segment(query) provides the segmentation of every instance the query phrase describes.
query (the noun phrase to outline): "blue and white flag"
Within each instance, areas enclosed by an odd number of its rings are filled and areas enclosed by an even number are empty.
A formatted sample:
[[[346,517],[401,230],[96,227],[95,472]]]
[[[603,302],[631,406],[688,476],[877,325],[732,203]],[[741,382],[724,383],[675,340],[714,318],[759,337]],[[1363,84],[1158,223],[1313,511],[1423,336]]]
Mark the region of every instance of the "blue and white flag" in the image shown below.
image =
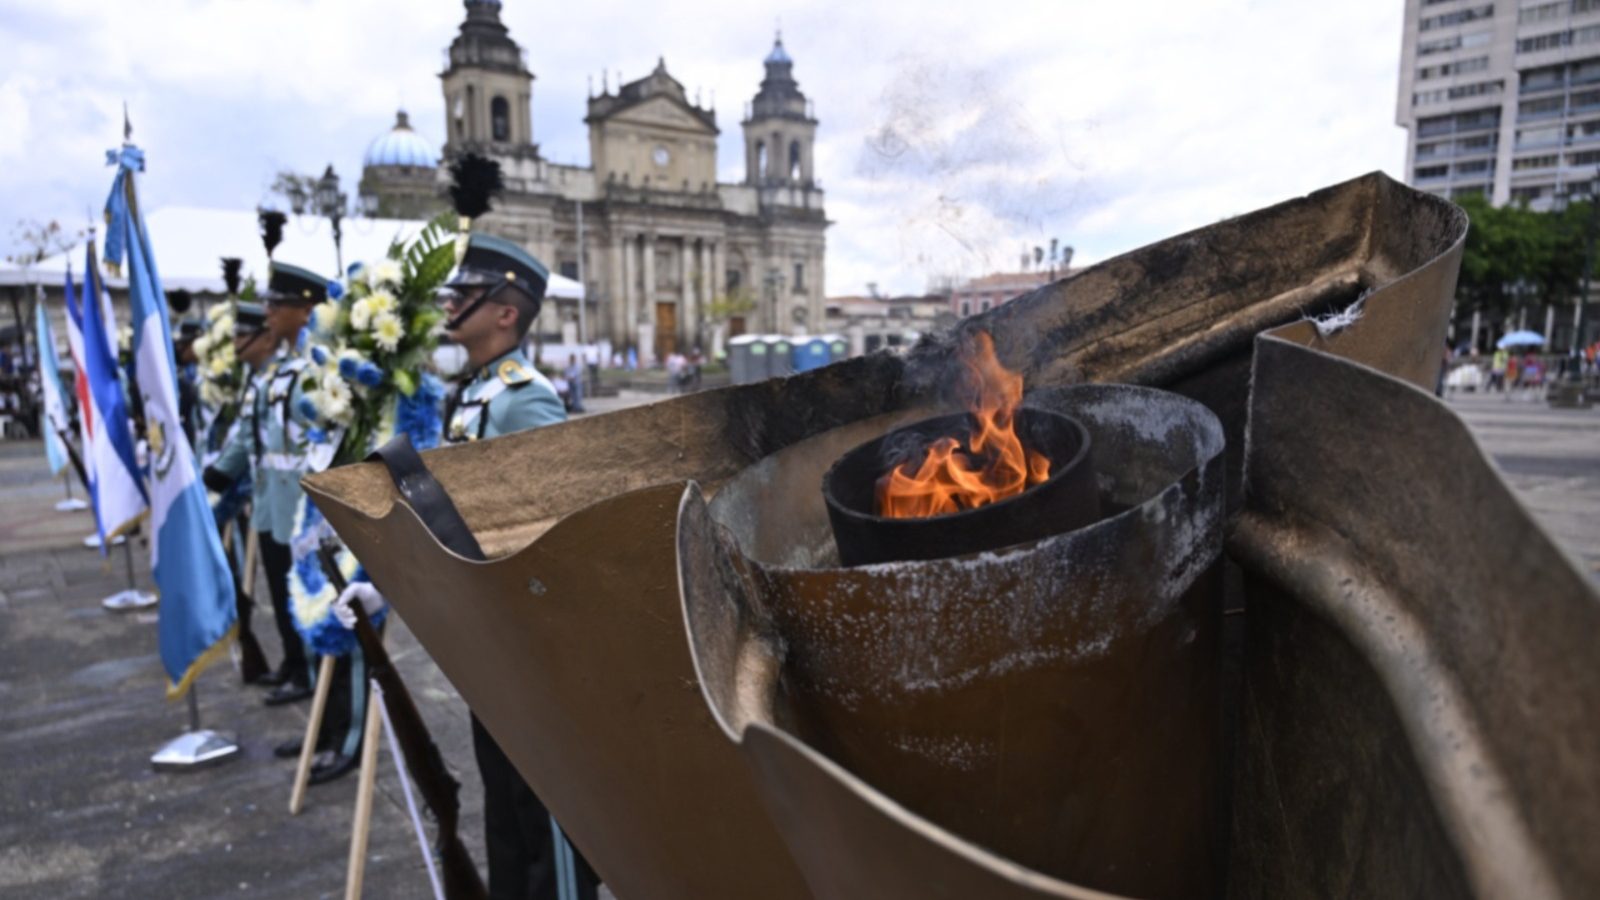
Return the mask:
[[[35,315],[39,373],[42,397],[40,429],[43,434],[47,457],[52,474],[57,476],[68,463],[68,447],[64,444],[71,422],[60,377],[60,367],[56,349],[55,337],[42,298],[36,302]],[[70,272],[66,290],[71,291]]]
[[[85,463],[90,475],[92,496],[102,555],[113,538],[134,529],[147,512],[147,500],[135,451],[135,444],[111,338],[116,323],[107,317],[102,287],[95,273],[94,245],[92,239],[87,246],[88,262],[79,313],[81,320],[84,374],[90,414],[87,432],[89,439]]]
[[[134,173],[143,170],[143,152],[128,143],[119,151],[108,152],[108,162],[118,167],[106,210],[108,226],[104,261],[113,269],[126,261],[132,319],[136,380],[144,411],[149,454],[153,573],[159,592],[159,648],[169,679],[168,698],[183,696],[203,667],[224,656],[237,627],[234,586],[192,448],[181,425],[175,367],[164,293],[137,199]]]

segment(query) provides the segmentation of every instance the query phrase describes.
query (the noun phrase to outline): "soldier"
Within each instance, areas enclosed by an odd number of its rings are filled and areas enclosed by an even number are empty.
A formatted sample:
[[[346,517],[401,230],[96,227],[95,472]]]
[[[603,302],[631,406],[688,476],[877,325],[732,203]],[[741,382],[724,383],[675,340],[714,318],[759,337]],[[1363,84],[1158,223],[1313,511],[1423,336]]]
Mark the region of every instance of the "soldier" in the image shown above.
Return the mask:
[[[203,332],[203,325],[196,319],[185,319],[179,323],[174,335],[174,356],[177,368],[177,383],[179,398],[179,416],[190,445],[194,448],[200,422],[199,379],[197,361],[193,347],[195,339]]]
[[[548,277],[545,266],[517,245],[488,235],[472,234],[446,298],[446,333],[468,353],[464,373],[444,406],[445,440],[452,443],[474,441],[565,421],[565,408],[555,389],[520,349],[524,336],[538,315]],[[554,900],[559,896],[557,859],[569,846],[560,836],[547,810],[474,715],[471,719],[474,748],[485,790],[485,823],[490,895],[497,900]],[[567,882],[583,900],[596,898],[599,879],[586,861],[572,847],[574,877]],[[370,588],[364,592],[348,591],[339,601],[346,604],[358,596],[370,614],[382,604]]]
[[[300,425],[291,413],[296,382],[306,363],[293,349],[314,305],[325,298],[327,280],[299,267],[272,262],[266,298],[265,335],[258,339],[273,356],[247,389],[242,422],[205,477],[207,487],[222,494],[246,473],[252,474],[252,526],[256,531],[284,656],[281,667],[256,682],[275,688],[264,699],[268,706],[303,700],[311,694],[311,668],[289,606],[288,576],[291,559],[289,545],[297,506],[303,491],[298,483],[305,470],[305,444]]]

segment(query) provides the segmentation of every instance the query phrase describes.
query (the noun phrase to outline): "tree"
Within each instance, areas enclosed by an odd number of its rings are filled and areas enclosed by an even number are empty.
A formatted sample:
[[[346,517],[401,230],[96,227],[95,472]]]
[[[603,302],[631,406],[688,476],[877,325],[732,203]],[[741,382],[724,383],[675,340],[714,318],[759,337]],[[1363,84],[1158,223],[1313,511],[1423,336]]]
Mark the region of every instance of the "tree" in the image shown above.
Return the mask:
[[[1552,304],[1574,302],[1581,288],[1590,213],[1588,202],[1574,203],[1554,212],[1538,212],[1519,205],[1494,208],[1480,195],[1459,198],[1458,202],[1469,216],[1470,225],[1457,288],[1458,313],[1484,312],[1505,314],[1532,300]]]
[[[43,222],[26,220],[21,220],[14,226],[12,239],[14,244],[21,248],[18,252],[8,255],[5,260],[28,273],[43,260],[72,248],[84,237],[84,231],[71,232],[65,229],[56,221]],[[18,292],[12,291],[10,298],[18,339],[26,357],[29,323],[25,323],[19,302]],[[24,279],[30,283],[33,279],[29,277]]]

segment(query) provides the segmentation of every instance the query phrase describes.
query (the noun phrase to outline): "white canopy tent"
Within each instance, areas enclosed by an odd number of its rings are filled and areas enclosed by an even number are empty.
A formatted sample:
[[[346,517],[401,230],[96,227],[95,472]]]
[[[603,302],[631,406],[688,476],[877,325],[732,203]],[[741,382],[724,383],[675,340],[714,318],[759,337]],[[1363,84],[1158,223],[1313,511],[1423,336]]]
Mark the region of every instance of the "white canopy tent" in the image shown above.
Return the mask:
[[[268,262],[260,236],[256,211],[173,206],[151,212],[146,220],[164,288],[216,294],[225,293],[220,259],[225,256],[242,258],[244,276],[255,276],[263,288]],[[338,273],[330,221],[319,216],[290,216],[285,224],[282,243],[275,249],[274,258],[332,278]],[[342,255],[346,265],[383,258],[394,239],[410,240],[427,224],[423,221],[353,218],[342,220]],[[84,252],[81,246],[44,260],[27,272],[12,265],[0,266],[0,287],[33,283],[59,287],[69,264],[80,281]],[[546,296],[574,300],[583,299],[583,286],[552,271]],[[125,281],[108,277],[105,282],[114,291],[125,289]]]

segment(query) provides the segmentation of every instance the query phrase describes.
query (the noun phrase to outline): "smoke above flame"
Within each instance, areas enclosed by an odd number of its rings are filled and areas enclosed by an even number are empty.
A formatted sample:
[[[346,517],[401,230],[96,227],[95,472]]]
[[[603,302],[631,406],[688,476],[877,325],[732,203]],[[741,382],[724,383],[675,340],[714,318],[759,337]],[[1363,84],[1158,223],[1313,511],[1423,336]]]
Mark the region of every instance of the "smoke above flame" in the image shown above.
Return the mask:
[[[977,426],[964,438],[944,435],[927,446],[921,460],[913,459],[893,466],[876,482],[876,514],[888,518],[912,518],[936,516],[977,508],[1014,496],[1049,479],[1050,461],[1042,454],[1024,446],[1015,429],[1015,414],[1023,395],[1023,377],[1005,368],[995,355],[992,337],[986,332],[977,332],[963,352],[965,386],[970,397],[969,408]]]

